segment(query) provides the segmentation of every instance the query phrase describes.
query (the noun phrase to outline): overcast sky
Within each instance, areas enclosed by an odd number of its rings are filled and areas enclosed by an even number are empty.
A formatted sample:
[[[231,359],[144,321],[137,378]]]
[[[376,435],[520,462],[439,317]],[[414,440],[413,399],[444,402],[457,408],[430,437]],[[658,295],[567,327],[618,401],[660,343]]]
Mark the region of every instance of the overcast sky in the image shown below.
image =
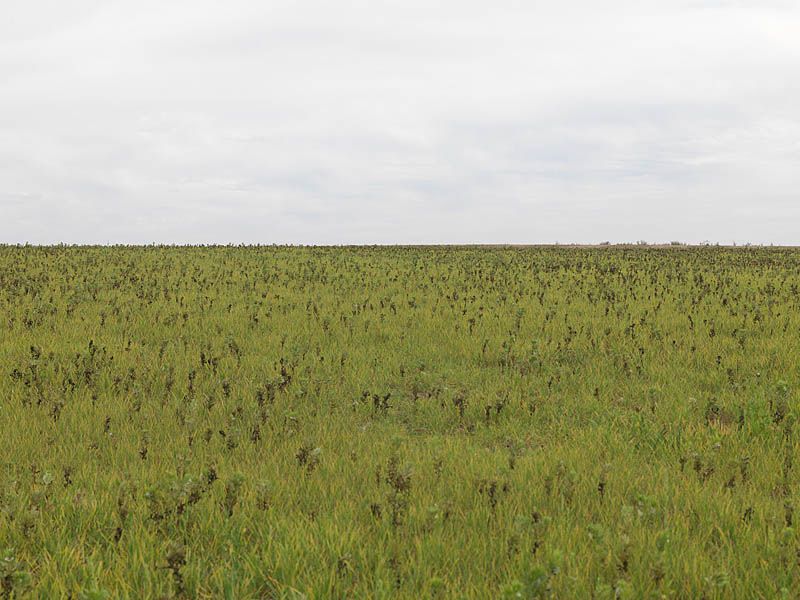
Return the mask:
[[[10,0],[0,9],[0,242],[483,243],[527,243],[625,241],[800,243],[800,1],[622,0],[595,1],[350,0],[179,1]]]

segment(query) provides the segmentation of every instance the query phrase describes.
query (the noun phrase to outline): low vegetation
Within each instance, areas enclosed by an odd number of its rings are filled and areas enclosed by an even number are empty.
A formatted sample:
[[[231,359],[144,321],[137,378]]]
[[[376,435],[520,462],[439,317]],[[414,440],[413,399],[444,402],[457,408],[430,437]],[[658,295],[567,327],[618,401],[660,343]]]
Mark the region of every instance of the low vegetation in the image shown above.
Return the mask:
[[[800,353],[800,251],[775,248],[649,247],[633,246],[600,248],[0,247],[0,598],[609,598],[792,598],[800,596],[797,391]]]

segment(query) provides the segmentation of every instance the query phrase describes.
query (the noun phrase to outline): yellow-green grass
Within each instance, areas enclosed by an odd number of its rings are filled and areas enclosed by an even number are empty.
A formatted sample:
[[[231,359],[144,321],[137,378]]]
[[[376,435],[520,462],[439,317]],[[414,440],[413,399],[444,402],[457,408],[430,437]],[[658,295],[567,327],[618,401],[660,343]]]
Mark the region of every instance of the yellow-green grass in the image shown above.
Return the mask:
[[[800,595],[796,419],[800,348],[800,250],[760,248],[550,248],[16,247],[0,246],[0,597],[145,598],[538,598],[791,598]]]

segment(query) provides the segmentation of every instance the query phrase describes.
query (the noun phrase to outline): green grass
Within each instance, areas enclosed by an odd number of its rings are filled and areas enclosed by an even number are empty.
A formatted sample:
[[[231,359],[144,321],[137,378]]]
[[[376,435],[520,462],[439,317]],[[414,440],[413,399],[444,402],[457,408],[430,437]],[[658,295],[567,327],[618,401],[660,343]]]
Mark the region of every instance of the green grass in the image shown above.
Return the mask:
[[[0,597],[147,598],[537,598],[772,598],[800,596],[796,419],[800,350],[800,250],[757,248],[553,248],[5,247],[0,255]]]

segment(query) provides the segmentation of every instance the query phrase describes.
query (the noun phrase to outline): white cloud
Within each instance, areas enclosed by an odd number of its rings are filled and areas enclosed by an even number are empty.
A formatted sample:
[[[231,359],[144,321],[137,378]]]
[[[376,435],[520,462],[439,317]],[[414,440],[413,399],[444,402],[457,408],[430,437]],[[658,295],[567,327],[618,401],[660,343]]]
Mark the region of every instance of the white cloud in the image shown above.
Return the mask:
[[[800,171],[800,5],[794,2],[536,2],[399,1],[119,2],[30,0],[5,9],[0,31],[0,240],[10,242],[294,242],[305,243],[530,242],[668,239],[798,243]]]

